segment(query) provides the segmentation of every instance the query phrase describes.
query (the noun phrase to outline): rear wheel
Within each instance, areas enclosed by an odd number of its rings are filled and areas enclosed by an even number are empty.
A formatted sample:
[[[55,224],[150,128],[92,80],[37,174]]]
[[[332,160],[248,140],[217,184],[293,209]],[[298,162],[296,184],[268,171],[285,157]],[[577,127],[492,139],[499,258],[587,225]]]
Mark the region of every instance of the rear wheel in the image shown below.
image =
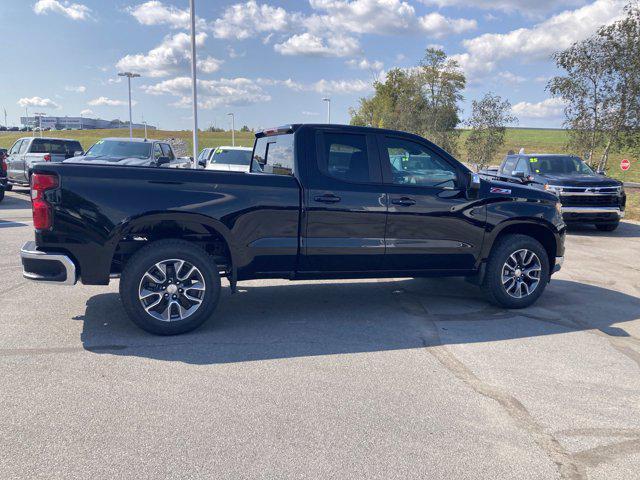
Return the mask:
[[[483,290],[491,302],[506,308],[525,308],[534,303],[540,296],[546,287],[549,277],[549,261],[547,252],[541,244],[533,238],[525,235],[514,234],[501,237],[494,246],[488,261],[483,284]]]
[[[125,310],[134,323],[146,331],[161,335],[171,335],[183,333],[193,330],[201,325],[213,314],[219,300],[221,286],[219,273],[214,260],[204,250],[189,242],[178,240],[164,240],[148,244],[129,259],[120,279],[120,294]]]
[[[4,199],[5,193],[5,189],[0,186],[0,202]]]
[[[5,187],[6,192],[7,191],[11,191],[13,189],[13,185],[9,184],[8,183]]]
[[[604,231],[609,232],[615,231],[618,227],[619,225],[619,221],[615,221],[617,222],[607,223],[601,223],[595,224],[596,228],[600,231]]]

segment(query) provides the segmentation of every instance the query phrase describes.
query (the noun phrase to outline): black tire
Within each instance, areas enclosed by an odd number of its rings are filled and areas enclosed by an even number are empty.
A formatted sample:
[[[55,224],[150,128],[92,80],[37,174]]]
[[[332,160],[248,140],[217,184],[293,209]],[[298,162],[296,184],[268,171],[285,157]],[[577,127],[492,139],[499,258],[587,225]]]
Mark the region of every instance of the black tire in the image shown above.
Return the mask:
[[[5,187],[5,191],[11,191],[13,189],[13,185],[9,184],[8,183]]]
[[[525,308],[533,304],[543,292],[549,280],[549,259],[546,250],[537,240],[527,235],[515,234],[502,236],[495,244],[488,260],[482,287],[489,301],[499,306],[511,309]],[[535,253],[539,261],[540,270],[538,283],[528,295],[521,298],[516,298],[509,294],[503,283],[503,270],[511,255],[523,249]]]
[[[161,240],[149,244],[138,251],[128,261],[120,279],[120,295],[125,310],[133,322],[144,330],[157,335],[173,335],[185,333],[194,330],[200,326],[213,315],[219,301],[221,286],[220,277],[214,259],[201,248],[189,242],[180,240]],[[139,297],[143,279],[148,270],[158,263],[170,259],[176,259],[185,261],[197,268],[203,277],[204,283],[202,301],[194,312],[184,319],[173,319],[174,307],[168,306],[170,320],[161,320],[148,313]],[[170,284],[172,275],[166,273],[165,280]],[[179,311],[178,315],[182,316],[182,309],[178,307]],[[158,283],[158,292],[162,284]],[[174,279],[179,276],[177,271]],[[162,293],[166,297],[168,293]],[[169,302],[169,298],[163,301]]]
[[[4,199],[5,195],[5,191],[4,188],[0,187],[0,202]]]
[[[601,223],[595,224],[596,228],[600,231],[610,232],[614,231],[618,228],[619,224],[619,220],[615,222],[609,223]]]

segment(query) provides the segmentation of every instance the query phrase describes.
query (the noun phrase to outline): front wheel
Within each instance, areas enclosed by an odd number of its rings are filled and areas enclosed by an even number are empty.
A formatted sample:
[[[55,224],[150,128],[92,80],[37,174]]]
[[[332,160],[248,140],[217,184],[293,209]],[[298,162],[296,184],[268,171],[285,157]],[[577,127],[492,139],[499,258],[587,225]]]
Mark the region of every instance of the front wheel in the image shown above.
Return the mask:
[[[13,189],[13,185],[7,183],[5,187],[5,191],[11,191]]]
[[[528,307],[538,299],[546,287],[549,277],[549,261],[547,252],[541,244],[535,239],[526,235],[512,234],[500,238],[494,246],[488,261],[482,288],[491,302],[503,307],[515,309]]]
[[[127,263],[120,280],[120,294],[125,310],[133,322],[141,328],[151,333],[162,335],[171,335],[185,333],[195,329],[211,317],[218,303],[221,289],[220,278],[217,267],[212,257],[199,247],[189,242],[178,240],[162,240],[147,245],[131,257]]]

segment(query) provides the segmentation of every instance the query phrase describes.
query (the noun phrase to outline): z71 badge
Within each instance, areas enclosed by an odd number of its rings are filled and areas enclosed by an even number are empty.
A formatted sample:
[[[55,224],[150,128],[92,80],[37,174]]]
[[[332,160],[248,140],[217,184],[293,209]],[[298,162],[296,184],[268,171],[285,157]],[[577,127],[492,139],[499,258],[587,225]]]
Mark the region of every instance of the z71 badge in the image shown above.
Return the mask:
[[[506,195],[511,194],[511,189],[508,189],[496,187],[491,187],[490,192],[491,193],[500,194],[504,194]]]

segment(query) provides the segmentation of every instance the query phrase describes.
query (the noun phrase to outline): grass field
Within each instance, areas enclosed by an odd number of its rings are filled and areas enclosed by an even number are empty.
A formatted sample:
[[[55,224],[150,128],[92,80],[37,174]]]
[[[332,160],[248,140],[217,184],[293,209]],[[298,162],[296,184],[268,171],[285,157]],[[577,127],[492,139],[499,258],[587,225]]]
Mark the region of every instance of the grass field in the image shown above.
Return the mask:
[[[494,160],[494,164],[498,164],[509,150],[519,151],[521,147],[531,153],[572,153],[567,148],[567,133],[561,130],[515,129],[508,129],[506,137],[506,142]],[[640,161],[636,158],[622,154],[613,154],[610,159],[609,175],[624,181],[640,182]],[[51,137],[72,138],[79,140],[85,149],[89,147],[98,140],[105,137],[128,137],[128,129],[115,130],[54,131],[45,133]],[[200,132],[199,137],[200,148],[212,147],[231,144],[231,132]],[[190,151],[192,143],[192,136],[190,131],[160,131],[149,131],[149,136],[157,139],[180,138],[186,142]],[[0,148],[9,148],[18,137],[26,136],[24,132],[0,132]],[[251,146],[254,138],[253,134],[236,132],[236,145]],[[629,158],[632,164],[630,171],[624,173],[620,171],[619,166],[621,158]],[[464,141],[469,133],[466,131],[462,133],[460,141],[461,159],[465,160]],[[136,130],[133,136],[142,137],[144,132]]]

